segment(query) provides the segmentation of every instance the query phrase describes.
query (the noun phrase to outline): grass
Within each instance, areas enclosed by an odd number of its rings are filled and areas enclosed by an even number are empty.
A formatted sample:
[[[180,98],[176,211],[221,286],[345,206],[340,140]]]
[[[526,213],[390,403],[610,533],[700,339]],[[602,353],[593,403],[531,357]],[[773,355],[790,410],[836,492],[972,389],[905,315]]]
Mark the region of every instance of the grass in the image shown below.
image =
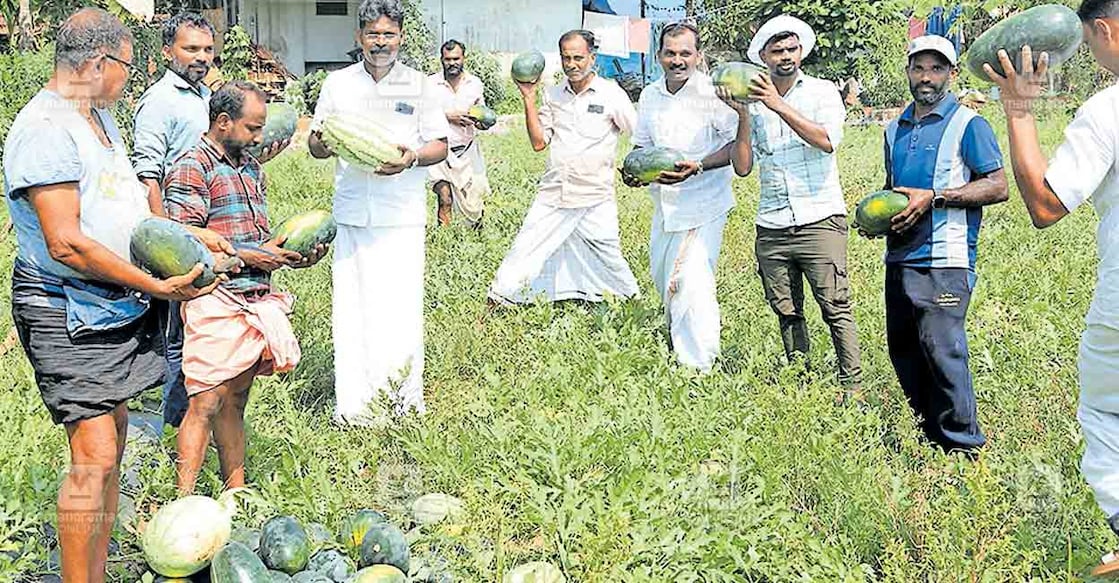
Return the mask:
[[[494,581],[519,562],[552,560],[574,581],[866,581],[901,582],[1078,581],[1114,542],[1078,470],[1081,440],[1076,419],[1076,347],[1095,280],[1094,214],[1085,208],[1043,233],[1032,229],[1018,194],[986,214],[978,263],[980,276],[968,323],[980,421],[991,442],[977,464],[940,454],[923,443],[889,364],[884,338],[882,243],[850,236],[850,272],[869,399],[865,406],[835,406],[834,357],[825,327],[811,306],[814,373],[804,375],[784,365],[776,318],[765,304],[752,250],[757,178],[735,180],[738,203],[729,220],[719,270],[724,355],[715,373],[701,378],[672,364],[659,300],[648,275],[647,243],[651,206],[645,191],[618,186],[623,248],[644,293],[638,301],[530,306],[483,317],[485,291],[533,196],[545,157],[531,152],[520,125],[483,140],[493,186],[484,230],[430,228],[427,244],[425,418],[405,418],[389,430],[336,429],[329,422],[332,405],[329,265],[279,275],[278,284],[300,297],[293,320],[305,354],[296,372],[255,384],[250,410],[249,478],[259,494],[238,521],[256,526],[278,511],[332,526],[358,507],[375,507],[407,525],[411,500],[428,491],[448,492],[464,499],[468,515],[458,523],[412,532],[416,556],[464,581]],[[13,562],[0,553],[0,573],[31,573],[49,552],[36,535],[39,523],[51,519],[59,473],[67,458],[63,432],[50,424],[21,350],[0,356],[0,495],[0,548],[27,548]],[[268,166],[272,219],[329,203],[331,167],[293,149]],[[850,128],[839,153],[848,203],[882,184],[880,128]],[[135,446],[129,460],[139,468],[139,483],[128,490],[142,516],[173,496],[172,439],[165,435],[161,444]],[[11,234],[0,242],[0,336],[10,328],[7,276],[15,248]],[[1068,116],[1053,115],[1041,130],[1047,148],[1053,147]],[[199,486],[210,493],[220,485],[212,453]],[[135,558],[134,536],[121,531],[126,557]],[[128,581],[127,561],[117,561],[113,577]],[[997,112],[986,112],[997,129],[1003,123]]]

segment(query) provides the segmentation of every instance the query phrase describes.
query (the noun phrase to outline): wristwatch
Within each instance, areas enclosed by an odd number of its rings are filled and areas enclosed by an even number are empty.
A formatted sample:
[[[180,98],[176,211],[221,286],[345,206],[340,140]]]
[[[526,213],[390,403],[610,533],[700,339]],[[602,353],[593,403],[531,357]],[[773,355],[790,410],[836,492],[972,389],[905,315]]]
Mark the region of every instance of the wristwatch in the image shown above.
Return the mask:
[[[933,192],[932,207],[935,209],[942,209],[946,208],[947,200],[945,196],[940,192],[933,188]]]
[[[702,161],[700,160],[701,161],[697,161],[697,168],[696,175],[699,175],[703,173],[704,169]]]

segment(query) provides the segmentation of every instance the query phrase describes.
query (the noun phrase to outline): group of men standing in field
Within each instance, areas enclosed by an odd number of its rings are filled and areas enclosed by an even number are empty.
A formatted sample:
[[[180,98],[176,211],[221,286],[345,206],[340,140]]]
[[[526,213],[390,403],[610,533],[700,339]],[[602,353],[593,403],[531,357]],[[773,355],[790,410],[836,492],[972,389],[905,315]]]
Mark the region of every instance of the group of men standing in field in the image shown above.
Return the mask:
[[[192,492],[212,432],[226,487],[244,485],[244,410],[254,377],[293,368],[301,355],[289,321],[293,298],[271,286],[272,271],[313,266],[328,250],[321,245],[306,256],[286,250],[270,231],[263,163],[288,145],[281,142],[254,156],[266,120],[265,95],[251,83],[231,82],[212,92],[202,83],[213,61],[213,29],[197,15],[181,14],[167,23],[163,51],[170,69],[139,101],[131,160],[107,107],[119,99],[133,64],[131,34],[118,20],[101,10],[81,9],[57,33],[54,76],[19,114],[4,144],[5,192],[20,244],[13,275],[13,319],[50,415],[69,433],[72,470],[58,496],[64,580],[103,582],[130,398],[164,381],[164,418],[178,429],[178,489]],[[805,358],[810,350],[804,315],[804,279],[831,331],[844,398],[859,396],[861,364],[845,263],[848,226],[835,155],[843,136],[844,107],[834,86],[801,72],[800,61],[815,48],[815,32],[799,19],[781,15],[762,26],[747,49],[750,59],[767,67],[743,103],[704,74],[699,30],[685,22],[663,28],[658,56],[665,76],[643,90],[636,109],[619,87],[595,74],[596,39],[589,31],[570,31],[558,40],[565,82],[547,89],[538,105],[537,83],[519,83],[531,147],[550,152],[536,197],[487,294],[493,306],[533,301],[637,296],[639,287],[621,252],[615,187],[617,142],[626,132],[635,148],[672,147],[686,158],[647,186],[654,205],[649,251],[652,276],[666,316],[673,351],[682,365],[709,372],[721,350],[715,273],[725,227],[735,202],[731,179],[758,170],[761,192],[755,221],[758,271],[790,361]],[[400,157],[373,171],[337,160],[334,185],[333,325],[338,422],[367,425],[390,413],[375,404],[386,397],[397,411],[422,410],[425,185],[431,181],[441,225],[455,209],[478,226],[489,187],[469,107],[483,102],[481,82],[463,69],[465,46],[449,41],[441,50],[443,73],[428,77],[396,60],[405,33],[399,0],[364,0],[357,14],[361,61],[329,75],[322,88],[307,144],[312,157],[335,156],[319,132],[329,117],[373,112],[399,142]],[[885,295],[889,354],[903,389],[932,443],[972,455],[986,442],[977,422],[964,321],[976,277],[975,261],[982,207],[1007,200],[1007,179],[995,134],[984,118],[961,106],[949,90],[959,59],[952,44],[940,37],[921,37],[911,42],[906,68],[914,101],[884,131],[886,185],[909,199],[887,238]],[[1109,87],[1084,105],[1050,164],[1042,157],[1030,109],[1043,87],[1045,58],[1036,70],[1026,48],[1020,73],[1003,52],[1004,77],[989,73],[1002,89],[1015,176],[1035,226],[1048,226],[1090,199],[1101,216],[1099,282],[1080,352],[1081,420],[1087,442],[1083,470],[1113,528],[1119,533],[1119,280],[1117,173],[1119,89]],[[241,267],[200,290],[191,284],[202,269],[160,281],[129,262],[131,227],[155,213],[185,225],[219,258],[237,256]],[[1119,72],[1119,0],[1086,0],[1079,10],[1088,43],[1101,66]],[[1115,554],[1106,557],[1096,573],[1119,572]],[[622,175],[627,186],[645,186],[634,176]]]

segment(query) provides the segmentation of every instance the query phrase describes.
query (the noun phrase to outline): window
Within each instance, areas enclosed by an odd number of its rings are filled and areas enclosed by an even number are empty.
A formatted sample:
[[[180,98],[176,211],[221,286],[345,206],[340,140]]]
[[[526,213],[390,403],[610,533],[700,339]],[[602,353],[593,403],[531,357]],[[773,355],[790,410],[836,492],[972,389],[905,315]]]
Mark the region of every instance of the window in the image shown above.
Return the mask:
[[[348,16],[348,5],[346,1],[340,1],[330,0],[328,1],[317,1],[315,5],[317,16]]]

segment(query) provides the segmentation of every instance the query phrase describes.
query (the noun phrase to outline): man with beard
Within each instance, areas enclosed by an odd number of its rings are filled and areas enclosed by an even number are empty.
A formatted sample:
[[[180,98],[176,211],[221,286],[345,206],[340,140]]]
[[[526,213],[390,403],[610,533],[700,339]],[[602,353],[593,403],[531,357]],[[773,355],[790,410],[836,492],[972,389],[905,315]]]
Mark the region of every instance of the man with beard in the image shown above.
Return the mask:
[[[858,396],[861,371],[857,330],[852,311],[847,274],[847,235],[846,208],[841,187],[836,152],[842,138],[846,109],[834,84],[806,75],[799,67],[815,46],[816,35],[809,25],[794,17],[781,15],[765,23],[753,38],[748,51],[751,60],[768,68],[768,74],[758,75],[750,96],[753,103],[744,107],[728,102],[745,115],[749,140],[744,140],[745,158],[759,167],[761,191],[756,219],[755,252],[766,298],[777,316],[785,353],[790,362],[809,357],[810,341],[805,319],[803,282],[806,278],[826,323],[829,327],[838,363],[838,378],[847,395]]]
[[[536,83],[517,83],[524,101],[527,130],[534,151],[549,149],[547,168],[539,183],[537,195],[511,248],[498,270],[488,293],[489,305],[527,303],[541,296],[550,301],[575,299],[598,302],[607,294],[630,298],[638,294],[638,285],[621,251],[615,194],[615,159],[619,133],[631,133],[636,120],[636,111],[623,89],[595,74],[596,41],[591,31],[575,30],[563,34],[558,42],[566,82],[546,90],[543,106],[536,107]]]
[[[951,42],[940,36],[923,36],[910,42],[907,74],[914,101],[885,131],[886,187],[909,197],[909,206],[892,219],[891,233],[887,237],[885,292],[887,336],[890,357],[902,387],[928,438],[946,451],[960,450],[973,458],[986,441],[977,423],[975,393],[969,368],[965,318],[976,280],[975,259],[983,207],[1009,199],[1001,152],[989,122],[959,103],[948,87],[956,75],[957,55]]]
[[[309,152],[318,159],[335,155],[321,138],[322,124],[329,118],[367,118],[371,116],[399,141],[400,159],[386,163],[374,171],[337,160],[333,212],[338,225],[333,267],[333,328],[335,363],[336,421],[365,425],[386,420],[390,412],[382,408],[381,396],[386,396],[396,412],[424,411],[422,376],[424,359],[423,317],[426,205],[426,171],[416,166],[432,166],[447,158],[448,123],[433,86],[426,76],[398,61],[404,15],[401,0],[364,0],[359,7],[356,39],[364,57],[356,64],[330,74],[323,83],[309,137]]]
[[[998,84],[1009,130],[1011,163],[1019,190],[1035,227],[1046,229],[1091,200],[1099,217],[1096,236],[1099,258],[1097,282],[1079,348],[1079,406],[1077,414],[1086,442],[1080,468],[1112,530],[1119,535],[1119,355],[1119,149],[1119,86],[1106,87],[1084,103],[1065,132],[1065,139],[1048,162],[1040,146],[1033,107],[1048,85],[1048,55],[1041,53],[1035,70],[1033,53],[1028,45],[1014,61],[1003,51],[999,56],[1005,77],[986,67],[988,76]],[[1119,72],[1119,0],[1084,0],[1078,10],[1085,41],[1098,64],[1111,73]],[[1091,575],[1115,578],[1119,573],[1119,550],[1106,554]],[[1015,71],[1015,63],[1021,63],[1022,71]]]
[[[452,207],[465,216],[468,222],[476,228],[480,227],[484,206],[484,198],[490,190],[480,145],[475,141],[476,129],[482,129],[479,121],[470,117],[467,111],[474,105],[484,105],[484,85],[478,77],[464,71],[465,47],[461,42],[451,39],[441,47],[442,74],[437,73],[428,77],[438,92],[450,129],[448,145],[449,151],[446,160],[430,167],[429,173],[437,199],[437,217],[440,225],[447,226],[451,223]]]
[[[749,130],[718,97],[708,75],[695,70],[702,56],[698,30],[689,23],[666,25],[661,34],[659,57],[665,78],[643,89],[638,102],[639,116],[633,139],[634,147],[667,147],[677,150],[684,158],[673,171],[663,172],[649,190],[654,204],[650,244],[650,264],[652,276],[663,303],[673,349],[680,363],[706,372],[712,367],[720,349],[720,315],[716,295],[715,276],[725,223],[735,202],[731,187],[733,152],[735,168],[744,172],[749,166],[749,149],[738,146],[738,138],[748,140]],[[623,174],[623,180],[630,186],[640,185],[636,178]]]
[[[217,283],[200,290],[190,284],[203,271],[200,264],[182,276],[159,281],[130,262],[130,234],[137,223],[150,216],[146,192],[129,162],[124,141],[108,108],[120,99],[133,64],[133,37],[119,19],[100,9],[85,8],[63,21],[55,36],[54,69],[49,82],[18,113],[3,144],[5,194],[18,244],[11,280],[11,315],[45,405],[55,424],[64,425],[69,448],[69,463],[58,490],[57,529],[61,550],[61,581],[103,583],[106,579],[107,558],[119,496],[120,466],[127,435],[128,401],[161,382],[164,371],[158,320],[148,306],[150,296],[184,301],[213,290]]]
[[[304,267],[314,264],[326,250],[320,246],[308,258],[279,247],[284,242],[270,237],[263,170],[260,163],[245,149],[260,142],[266,118],[266,95],[249,81],[227,82],[211,97],[209,108],[210,127],[197,146],[177,161],[167,174],[164,203],[167,216],[178,222],[216,232],[236,246],[245,267],[207,297],[183,304],[184,335],[183,370],[189,405],[178,434],[178,488],[181,495],[192,493],[213,430],[224,484],[230,488],[244,486],[245,447],[244,412],[254,377],[294,369],[301,352],[288,320],[294,298],[288,294],[273,292],[270,273],[285,266]]]

